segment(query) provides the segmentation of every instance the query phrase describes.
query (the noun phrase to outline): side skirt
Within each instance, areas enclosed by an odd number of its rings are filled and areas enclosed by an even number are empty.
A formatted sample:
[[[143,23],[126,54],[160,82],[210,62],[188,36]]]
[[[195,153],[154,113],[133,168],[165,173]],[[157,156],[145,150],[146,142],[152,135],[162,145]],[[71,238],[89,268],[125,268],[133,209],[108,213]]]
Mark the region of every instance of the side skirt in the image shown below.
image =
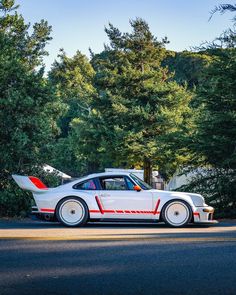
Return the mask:
[[[100,219],[91,219],[88,221],[95,222],[120,222],[118,223],[122,222],[137,223],[137,222],[144,223],[158,223],[159,221],[159,220],[143,219],[127,219],[111,218],[104,218]]]

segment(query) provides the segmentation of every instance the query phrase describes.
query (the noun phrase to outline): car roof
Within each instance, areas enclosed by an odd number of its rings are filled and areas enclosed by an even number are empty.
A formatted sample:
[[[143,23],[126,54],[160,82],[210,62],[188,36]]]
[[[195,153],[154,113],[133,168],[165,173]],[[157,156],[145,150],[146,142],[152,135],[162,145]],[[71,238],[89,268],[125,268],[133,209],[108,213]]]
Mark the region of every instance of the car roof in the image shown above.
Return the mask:
[[[86,178],[91,178],[105,176],[111,176],[128,175],[131,173],[129,172],[100,172],[102,173],[97,173],[91,174],[86,176]]]
[[[90,174],[86,176],[79,178],[76,179],[70,182],[63,185],[64,186],[70,186],[75,184],[79,182],[82,182],[88,179],[99,177],[112,176],[122,176],[126,175],[127,176],[131,174],[130,172],[102,172],[100,173],[96,173]]]

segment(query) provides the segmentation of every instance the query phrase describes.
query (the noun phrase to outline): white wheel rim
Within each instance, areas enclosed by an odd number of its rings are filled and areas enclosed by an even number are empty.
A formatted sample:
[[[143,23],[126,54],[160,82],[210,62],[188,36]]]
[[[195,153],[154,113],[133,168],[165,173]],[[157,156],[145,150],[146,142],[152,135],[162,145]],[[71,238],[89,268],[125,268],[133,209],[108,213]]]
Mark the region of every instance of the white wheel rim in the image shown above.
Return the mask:
[[[65,223],[69,225],[74,225],[80,222],[83,218],[85,214],[84,209],[84,208],[79,201],[73,200],[69,200],[62,203],[62,205],[60,207],[59,212],[61,220]]]
[[[186,223],[186,222],[189,218],[189,215],[190,213],[188,208],[187,205],[181,202],[171,202],[166,208],[165,213],[165,217],[166,219],[169,223],[170,224],[174,226],[180,226]]]

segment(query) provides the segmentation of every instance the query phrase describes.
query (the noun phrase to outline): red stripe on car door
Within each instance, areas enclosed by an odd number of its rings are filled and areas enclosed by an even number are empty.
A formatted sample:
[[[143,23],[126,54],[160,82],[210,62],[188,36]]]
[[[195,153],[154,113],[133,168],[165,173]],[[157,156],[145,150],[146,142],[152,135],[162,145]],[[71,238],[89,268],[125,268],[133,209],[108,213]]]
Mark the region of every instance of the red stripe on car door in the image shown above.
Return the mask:
[[[102,215],[103,213],[104,215],[104,211],[102,205],[98,196],[95,196],[96,201],[99,209]]]
[[[157,211],[160,204],[160,199],[158,199],[154,210],[153,213],[155,215],[161,213]]]

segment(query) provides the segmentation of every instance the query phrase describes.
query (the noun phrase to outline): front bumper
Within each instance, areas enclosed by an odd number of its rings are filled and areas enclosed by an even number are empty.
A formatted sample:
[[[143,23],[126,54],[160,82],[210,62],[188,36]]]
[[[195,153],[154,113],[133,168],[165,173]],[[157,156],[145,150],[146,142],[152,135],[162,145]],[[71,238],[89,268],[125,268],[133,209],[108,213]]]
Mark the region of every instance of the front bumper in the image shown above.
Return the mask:
[[[194,223],[214,224],[218,223],[218,221],[214,220],[213,217],[214,212],[214,208],[210,206],[207,206],[203,207],[195,207],[193,214]]]

